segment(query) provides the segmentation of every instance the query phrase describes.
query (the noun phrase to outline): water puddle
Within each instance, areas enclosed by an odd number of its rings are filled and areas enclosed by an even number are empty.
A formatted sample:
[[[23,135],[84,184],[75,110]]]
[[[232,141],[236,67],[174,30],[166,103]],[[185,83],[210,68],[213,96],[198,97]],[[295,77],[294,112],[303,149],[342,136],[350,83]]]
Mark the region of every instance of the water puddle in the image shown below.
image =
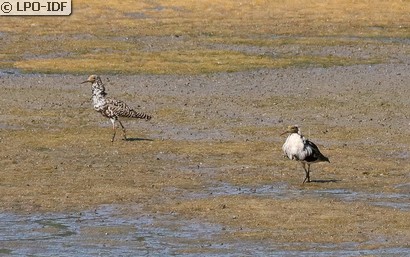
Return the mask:
[[[307,189],[290,187],[286,182],[280,182],[270,185],[266,185],[255,187],[240,187],[231,185],[227,183],[222,183],[217,186],[209,187],[202,192],[187,193],[185,196],[192,199],[208,197],[210,195],[218,196],[231,195],[246,195],[265,196],[280,199],[296,199],[304,196],[319,197],[325,197],[334,198],[339,200],[348,202],[359,201],[366,202],[372,205],[397,209],[405,211],[410,211],[410,194],[409,194],[402,190],[404,193],[378,193],[358,192],[345,189],[329,189],[311,190]],[[398,185],[402,187],[408,186],[410,189],[410,185],[406,184],[407,185]]]
[[[405,211],[410,211],[410,194],[392,193],[376,193],[356,192],[344,189],[332,189],[330,190],[319,190],[315,192],[321,196],[338,198],[339,200],[351,202],[356,201],[368,202],[366,203],[377,206],[397,209]]]
[[[8,254],[12,256],[57,256],[76,256],[80,255],[91,256],[156,256],[172,255],[175,251],[195,247],[201,249],[205,246],[210,247],[209,243],[214,235],[222,231],[219,226],[196,221],[183,220],[173,214],[161,215],[150,215],[142,212],[136,208],[108,206],[102,206],[96,210],[79,213],[62,214],[57,213],[21,215],[6,213],[0,214],[0,253]]]
[[[20,214],[0,213],[0,255],[16,256],[157,256],[181,255],[186,256],[301,256],[347,256],[368,255],[401,256],[408,254],[409,249],[405,247],[383,248],[363,250],[359,243],[326,244],[304,243],[275,243],[268,240],[224,240],[224,234],[232,232],[217,224],[213,224],[194,219],[188,220],[176,213],[148,213],[139,206],[126,206],[104,205],[95,210],[71,213]],[[402,190],[404,194],[373,194],[340,189],[309,190],[302,188],[294,188],[285,183],[277,183],[254,188],[250,187],[238,187],[223,183],[217,186],[204,188],[203,193],[187,193],[184,197],[195,198],[228,195],[253,195],[286,199],[299,198],[303,196],[328,197],[339,199],[343,201],[366,201],[372,204],[389,208],[395,208],[406,211],[410,210],[409,202],[409,195]],[[405,185],[399,185],[407,190]]]
[[[366,250],[356,250],[360,246],[356,243],[328,244],[277,244],[260,241],[247,241],[241,240],[225,242],[219,235],[227,231],[221,226],[207,223],[197,220],[187,220],[175,214],[148,214],[143,212],[138,208],[107,205],[92,211],[66,214],[60,213],[21,215],[6,213],[0,214],[0,255],[17,256],[170,256],[178,255],[187,256],[294,256],[341,256],[364,255],[401,255],[409,251],[405,248],[389,248]],[[286,249],[298,249],[300,248],[308,250],[283,250]]]

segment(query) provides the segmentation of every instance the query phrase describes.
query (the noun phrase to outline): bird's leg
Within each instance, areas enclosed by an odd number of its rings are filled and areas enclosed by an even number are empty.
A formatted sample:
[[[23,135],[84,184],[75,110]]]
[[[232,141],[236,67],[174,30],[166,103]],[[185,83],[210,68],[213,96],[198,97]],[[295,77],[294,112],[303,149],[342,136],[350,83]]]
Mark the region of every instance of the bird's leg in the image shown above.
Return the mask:
[[[124,140],[127,140],[126,134],[126,130],[124,126],[123,125],[119,119],[118,121],[122,128]]]
[[[307,164],[308,168],[307,169],[306,176],[308,184],[310,181],[311,183],[310,176],[310,164]]]
[[[114,142],[114,140],[116,133],[115,119],[110,119],[112,123],[113,132],[113,136],[112,137],[111,142]]]
[[[310,176],[309,171],[310,173],[309,168],[310,170],[310,166],[308,163],[308,169],[306,169],[305,165],[306,164],[302,162],[302,166],[305,172],[305,178],[302,183],[304,184],[306,181],[309,182],[310,182]]]

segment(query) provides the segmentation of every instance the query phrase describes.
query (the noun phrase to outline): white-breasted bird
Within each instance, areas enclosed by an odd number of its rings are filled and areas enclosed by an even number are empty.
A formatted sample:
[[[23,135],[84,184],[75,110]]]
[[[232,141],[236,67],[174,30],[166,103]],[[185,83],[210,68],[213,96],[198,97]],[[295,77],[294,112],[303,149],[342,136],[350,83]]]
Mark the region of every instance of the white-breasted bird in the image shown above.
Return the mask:
[[[323,155],[315,144],[307,139],[302,135],[300,130],[297,125],[293,125],[288,127],[286,131],[280,135],[290,133],[282,147],[284,153],[287,158],[298,161],[301,163],[306,175],[302,183],[310,182],[310,164],[317,162],[330,162],[328,158]]]

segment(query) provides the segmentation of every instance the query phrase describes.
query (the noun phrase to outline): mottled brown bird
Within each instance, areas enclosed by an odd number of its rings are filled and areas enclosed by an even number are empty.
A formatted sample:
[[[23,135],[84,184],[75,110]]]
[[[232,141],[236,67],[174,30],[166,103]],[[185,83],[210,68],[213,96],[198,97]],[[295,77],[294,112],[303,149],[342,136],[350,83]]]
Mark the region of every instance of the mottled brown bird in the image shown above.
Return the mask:
[[[90,75],[87,80],[81,83],[86,83],[88,82],[92,84],[92,97],[94,110],[99,112],[105,117],[110,119],[112,123],[113,133],[112,137],[111,142],[113,142],[116,134],[116,127],[115,123],[117,120],[122,128],[124,140],[127,140],[125,127],[123,125],[120,120],[120,118],[135,118],[149,120],[153,117],[144,113],[138,112],[130,108],[127,104],[122,101],[113,99],[106,96],[105,88],[102,82],[100,77],[96,75]]]

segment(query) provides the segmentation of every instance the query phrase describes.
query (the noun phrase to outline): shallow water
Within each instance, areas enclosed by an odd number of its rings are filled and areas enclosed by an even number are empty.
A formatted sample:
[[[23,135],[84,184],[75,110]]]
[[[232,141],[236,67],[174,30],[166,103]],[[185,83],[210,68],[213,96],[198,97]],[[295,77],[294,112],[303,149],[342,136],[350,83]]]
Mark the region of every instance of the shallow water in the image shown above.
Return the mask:
[[[150,215],[144,214],[136,208],[129,209],[125,212],[135,212],[135,218],[124,214],[124,209],[115,206],[105,205],[95,210],[81,213],[53,213],[29,215],[19,215],[7,213],[0,214],[0,253],[8,253],[13,256],[25,256],[29,255],[40,256],[77,256],[81,255],[92,256],[157,256],[169,255],[178,250],[195,245],[195,240],[209,240],[213,234],[222,230],[217,226],[198,222],[179,220],[173,215]],[[202,247],[199,243],[196,247]]]
[[[358,244],[354,243],[332,244],[315,244],[303,245],[309,250],[283,250],[283,248],[298,248],[300,244],[270,244],[262,242],[249,241],[225,242],[217,236],[224,230],[220,226],[193,220],[184,220],[172,214],[148,215],[139,213],[136,217],[125,216],[114,206],[101,206],[98,210],[81,213],[61,214],[52,213],[40,215],[27,215],[1,214],[0,231],[0,254],[6,254],[10,256],[147,256],[170,256],[174,255],[195,256],[201,255],[212,256],[267,256],[351,256],[364,255],[405,256],[410,249],[404,248],[388,248],[368,250],[357,250]]]
[[[276,183],[272,185],[265,185],[257,187],[242,187],[234,186],[224,183],[214,187],[207,188],[209,189],[205,192],[188,194],[188,197],[195,198],[205,197],[210,194],[219,196],[222,195],[231,195],[246,194],[264,196],[281,199],[292,199],[299,198],[303,196],[322,197],[329,197],[348,202],[357,201],[365,201],[370,204],[377,206],[399,209],[399,210],[410,211],[410,194],[406,193],[406,189],[410,189],[410,185],[408,184],[397,185],[396,187],[403,187],[403,193],[373,193],[353,191],[345,189],[329,189],[311,190],[307,189],[290,187],[287,183]]]
[[[257,256],[346,256],[369,255],[396,256],[409,256],[409,249],[405,247],[360,250],[360,244],[356,243],[328,244],[307,244],[293,243],[285,244],[250,240],[246,241],[241,240],[225,242],[222,235],[228,231],[220,225],[207,223],[199,220],[187,220],[176,213],[160,213],[150,214],[144,211],[138,206],[131,207],[104,205],[97,209],[79,213],[14,214],[10,213],[0,213],[0,255],[15,256],[147,256],[170,256],[174,255],[193,256]],[[363,200],[368,201],[372,204],[389,208],[395,208],[406,211],[410,210],[409,194],[374,194],[338,189],[315,190],[297,189],[289,187],[285,182],[256,188],[238,187],[224,184],[211,188],[204,189],[203,193],[187,194],[186,197],[197,198],[213,195],[247,194],[283,198],[297,198],[308,195],[326,197],[331,197],[345,201],[354,201]],[[303,250],[287,250],[289,249],[305,249]]]

